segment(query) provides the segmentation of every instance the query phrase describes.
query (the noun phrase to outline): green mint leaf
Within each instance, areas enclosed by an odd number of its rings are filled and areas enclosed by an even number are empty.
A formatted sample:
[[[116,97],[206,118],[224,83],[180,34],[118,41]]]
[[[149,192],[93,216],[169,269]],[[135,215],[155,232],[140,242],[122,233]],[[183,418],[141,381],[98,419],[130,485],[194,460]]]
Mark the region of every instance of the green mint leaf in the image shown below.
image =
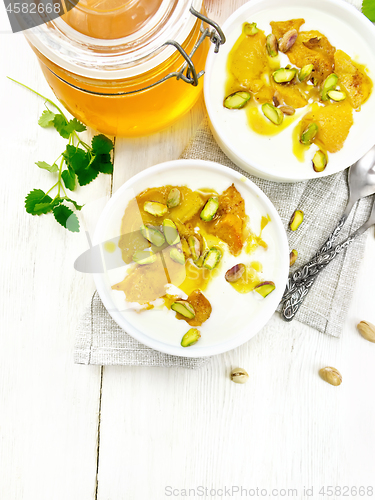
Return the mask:
[[[98,171],[99,172],[107,174],[112,174],[113,172],[113,163],[112,163],[110,154],[99,154],[97,155],[96,155],[94,160],[92,163],[92,167]]]
[[[78,180],[78,183],[82,186],[89,184],[91,182],[98,176],[99,172],[100,171],[96,170],[90,166],[88,167],[80,170],[76,172]]]
[[[71,120],[70,121],[68,125],[71,130],[71,132],[75,131],[78,132],[82,132],[86,130],[87,129],[86,126],[75,118]]]
[[[102,154],[108,154],[112,150],[114,146],[112,141],[107,137],[102,134],[93,137],[91,146],[93,151],[95,155]]]
[[[48,110],[44,110],[38,121],[38,123],[41,127],[45,128],[53,125],[54,119],[56,115],[52,111]]]
[[[55,218],[57,222],[67,229],[72,232],[79,232],[79,221],[76,215],[72,210],[64,205],[59,205],[53,209],[53,213]]]
[[[87,152],[80,148],[70,145],[68,145],[65,152],[63,154],[65,160],[67,165],[76,173],[81,170],[87,168],[90,162],[90,156]]]
[[[64,116],[60,114],[56,114],[54,118],[53,124],[55,128],[63,138],[68,139],[70,136],[69,126],[67,121],[64,117]]]
[[[34,215],[39,215],[35,210],[35,206],[39,204],[45,203],[49,203],[53,200],[50,196],[46,195],[44,191],[39,189],[33,189],[26,197],[25,202],[25,206],[26,212],[31,214]]]
[[[80,205],[75,202],[75,201],[71,199],[66,197],[65,200],[68,202],[72,203],[77,210],[81,210],[82,209],[84,205]]]
[[[67,169],[69,170],[64,170],[61,175],[62,178],[66,188],[72,191],[75,189],[76,181],[76,176],[74,171],[70,168]]]
[[[39,203],[34,206],[34,215],[40,215],[45,214],[51,212],[54,207],[59,204],[60,204],[60,200],[56,200],[49,202],[47,202]]]
[[[50,172],[54,172],[58,171],[58,167],[56,164],[50,165],[47,163],[43,161],[39,162],[36,162],[36,164],[39,168],[47,170]]]
[[[362,12],[365,16],[369,18],[370,21],[375,22],[375,1],[373,0],[363,0],[362,8]]]

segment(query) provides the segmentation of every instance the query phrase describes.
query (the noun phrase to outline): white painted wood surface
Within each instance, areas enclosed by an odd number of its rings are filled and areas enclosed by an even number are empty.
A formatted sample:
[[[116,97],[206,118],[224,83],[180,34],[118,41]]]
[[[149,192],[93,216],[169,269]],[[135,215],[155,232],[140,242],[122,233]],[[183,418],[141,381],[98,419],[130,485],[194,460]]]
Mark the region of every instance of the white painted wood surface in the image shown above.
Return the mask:
[[[240,348],[215,358],[210,365],[199,371],[179,369],[74,366],[72,360],[75,326],[94,288],[91,278],[74,272],[73,261],[86,245],[84,237],[67,234],[49,217],[36,218],[27,215],[23,208],[24,195],[34,187],[49,188],[49,174],[33,166],[36,160],[53,160],[61,149],[62,141],[55,133],[40,128],[35,123],[44,106],[42,100],[4,79],[7,74],[53,97],[23,36],[8,33],[4,9],[0,8],[0,64],[2,161],[1,204],[2,235],[0,245],[2,267],[1,292],[0,381],[0,500],[156,500],[168,498],[166,487],[181,488],[266,488],[268,496],[273,488],[298,489],[298,494],[273,493],[276,498],[305,498],[303,487],[314,488],[313,499],[325,498],[318,494],[320,486],[375,486],[375,397],[375,347],[362,339],[354,327],[360,319],[375,322],[374,294],[375,286],[375,242],[372,230],[342,337],[339,341],[320,334],[298,323],[288,325],[275,317],[268,329]],[[168,130],[147,138],[117,140],[113,186],[114,191],[129,177],[153,164],[178,157],[204,116],[202,99],[192,111]],[[103,204],[110,195],[111,183],[109,177],[102,176],[79,194],[83,201],[97,200],[84,214],[84,225],[92,229]],[[244,1],[209,0],[206,8],[215,20],[222,21]],[[343,373],[344,381],[341,387],[333,388],[320,380],[316,372],[324,365],[333,365]],[[231,383],[227,374],[237,365],[247,368],[251,380],[243,387]],[[220,491],[215,492],[202,498],[220,498]],[[344,498],[344,490],[330,498]],[[246,498],[238,493],[224,498]]]

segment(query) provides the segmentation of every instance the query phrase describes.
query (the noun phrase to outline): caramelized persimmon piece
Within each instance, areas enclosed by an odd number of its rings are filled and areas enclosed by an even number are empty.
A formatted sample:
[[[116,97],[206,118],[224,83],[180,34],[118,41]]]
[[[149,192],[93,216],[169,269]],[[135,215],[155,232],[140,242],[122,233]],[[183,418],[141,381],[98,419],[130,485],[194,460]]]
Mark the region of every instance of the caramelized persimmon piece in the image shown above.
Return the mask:
[[[346,92],[349,102],[355,110],[358,108],[368,99],[372,89],[372,81],[358,65],[356,65],[346,53],[341,50],[337,50],[334,56],[335,66],[335,72],[339,78],[340,87],[341,85]]]
[[[305,23],[305,20],[301,18],[297,19],[293,19],[285,21],[273,22],[270,23],[272,30],[273,34],[275,35],[277,39],[280,39],[284,34],[293,29],[294,29],[298,32],[301,26],[301,25]]]
[[[306,129],[309,124],[315,122],[318,126],[318,132],[314,140],[319,146],[331,153],[339,151],[343,146],[353,123],[353,111],[351,105],[346,101],[335,103],[330,103],[325,106],[320,106],[316,103],[312,105],[312,110],[302,118],[300,125],[301,131]]]

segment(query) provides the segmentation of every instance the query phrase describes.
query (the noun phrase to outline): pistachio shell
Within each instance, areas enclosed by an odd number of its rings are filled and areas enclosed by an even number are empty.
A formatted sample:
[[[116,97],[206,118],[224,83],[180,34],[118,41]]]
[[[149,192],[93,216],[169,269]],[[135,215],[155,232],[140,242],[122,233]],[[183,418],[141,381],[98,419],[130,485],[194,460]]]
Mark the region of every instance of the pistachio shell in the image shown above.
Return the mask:
[[[239,384],[243,384],[247,382],[249,378],[249,376],[245,369],[240,368],[236,368],[232,370],[230,376],[232,381]]]
[[[339,386],[342,382],[342,376],[339,371],[335,368],[331,367],[326,367],[319,370],[319,373],[322,379],[328,383],[334,386]]]
[[[370,342],[375,343],[375,327],[372,323],[365,321],[361,321],[357,326],[358,329],[363,338],[364,338]]]

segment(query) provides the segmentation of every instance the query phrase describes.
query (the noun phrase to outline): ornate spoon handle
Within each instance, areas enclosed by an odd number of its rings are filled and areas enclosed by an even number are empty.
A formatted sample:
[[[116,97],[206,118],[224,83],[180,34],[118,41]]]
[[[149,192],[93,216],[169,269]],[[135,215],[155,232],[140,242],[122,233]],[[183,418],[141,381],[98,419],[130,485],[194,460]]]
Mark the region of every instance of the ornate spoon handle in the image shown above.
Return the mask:
[[[297,287],[294,293],[289,294],[283,305],[281,315],[287,321],[291,321],[294,317],[313,284],[318,274],[340,253],[347,248],[358,235],[363,233],[367,229],[368,225],[364,225],[350,236],[343,242],[325,253],[317,255],[314,260],[304,266],[303,270],[305,277],[303,284]]]
[[[334,241],[336,240],[340,232],[348,217],[345,213],[340,220],[335,228],[326,241],[310,262],[306,264],[302,267],[293,272],[288,279],[285,291],[282,300],[287,300],[292,294],[296,293],[299,287],[304,288],[305,280],[310,279],[312,275],[310,274],[311,266],[314,266],[316,260],[318,256],[327,252],[332,249]],[[313,284],[311,282],[310,286]]]

